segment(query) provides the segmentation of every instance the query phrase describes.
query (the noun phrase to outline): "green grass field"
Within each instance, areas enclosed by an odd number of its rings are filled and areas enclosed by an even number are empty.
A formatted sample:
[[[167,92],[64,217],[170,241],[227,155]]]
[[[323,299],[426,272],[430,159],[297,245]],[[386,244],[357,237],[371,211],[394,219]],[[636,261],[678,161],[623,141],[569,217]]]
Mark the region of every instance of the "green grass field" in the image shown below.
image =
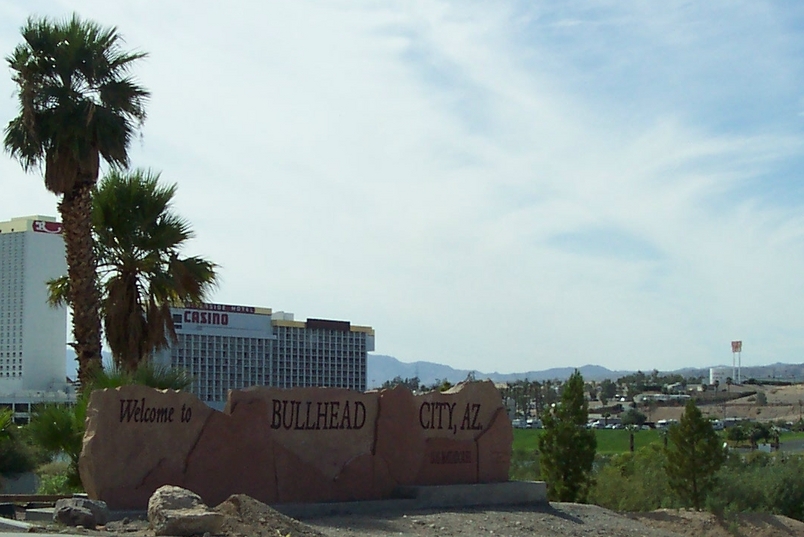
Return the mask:
[[[625,452],[630,449],[630,430],[614,430],[598,429],[594,430],[597,440],[597,453],[602,454],[612,454]],[[538,446],[538,439],[543,431],[539,429],[514,429],[513,450],[534,451]],[[642,430],[634,432],[635,450],[650,444],[663,441],[663,432],[654,430]]]
[[[783,442],[790,441],[804,441],[804,432],[790,432],[788,433],[782,433],[780,436],[780,442],[785,443]]]
[[[597,440],[597,453],[608,455],[629,451],[630,431],[626,430],[618,430],[596,429],[595,432]],[[514,429],[514,435],[513,450],[530,452],[536,450],[538,446],[538,439],[543,430],[539,429]],[[634,438],[635,450],[650,444],[663,442],[664,432],[655,430],[642,430],[634,432]],[[781,434],[780,439],[782,446],[786,443],[804,447],[804,432],[792,432]]]

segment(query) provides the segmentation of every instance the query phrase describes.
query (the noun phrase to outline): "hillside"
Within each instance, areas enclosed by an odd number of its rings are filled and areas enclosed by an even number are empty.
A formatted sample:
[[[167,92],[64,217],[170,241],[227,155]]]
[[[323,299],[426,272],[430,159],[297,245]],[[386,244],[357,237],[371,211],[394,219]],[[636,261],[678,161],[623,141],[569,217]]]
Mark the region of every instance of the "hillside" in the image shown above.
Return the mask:
[[[421,361],[409,363],[403,362],[391,356],[376,354],[368,354],[367,378],[369,388],[375,388],[396,377],[407,378],[418,377],[423,384],[432,386],[436,381],[445,379],[452,383],[464,381],[471,372],[478,379],[489,379],[495,382],[513,382],[519,380],[543,381],[548,380],[567,379],[577,367],[571,366],[514,373],[483,372],[463,369],[456,369],[449,366],[432,362]],[[795,382],[804,382],[804,364],[790,364],[777,363],[765,366],[742,367],[742,379],[771,379]],[[596,365],[577,366],[586,381],[614,380],[636,372],[624,370],[612,370]],[[703,368],[684,368],[673,371],[663,371],[662,374],[673,373],[688,377],[702,377],[708,380],[710,367],[723,367],[723,365],[714,364]],[[650,368],[642,370],[648,372]]]
[[[472,373],[478,380],[489,379],[495,382],[512,382],[518,380],[532,380],[541,381],[567,378],[575,371],[575,367],[552,368],[544,370],[515,373],[480,372],[475,370],[455,369],[446,365],[423,361],[408,363],[402,362],[391,356],[375,354],[369,354],[368,359],[367,371],[368,384],[370,388],[379,387],[382,383],[395,377],[408,378],[418,377],[423,384],[430,385],[439,380],[447,380],[453,384],[464,380]],[[594,380],[615,379],[630,373],[629,371],[613,371],[601,366],[591,365],[585,365],[578,368],[586,380]]]

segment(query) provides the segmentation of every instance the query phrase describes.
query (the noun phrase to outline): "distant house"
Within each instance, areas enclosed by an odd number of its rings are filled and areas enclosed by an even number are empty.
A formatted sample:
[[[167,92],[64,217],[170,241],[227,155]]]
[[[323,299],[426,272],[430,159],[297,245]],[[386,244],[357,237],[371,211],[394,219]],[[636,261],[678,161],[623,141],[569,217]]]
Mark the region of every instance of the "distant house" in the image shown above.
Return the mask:
[[[674,383],[665,385],[665,389],[668,394],[684,394],[686,386],[685,383],[678,382]]]
[[[634,403],[660,402],[666,403],[673,402],[684,402],[690,399],[690,395],[684,394],[674,394],[652,393],[644,393],[634,396]]]

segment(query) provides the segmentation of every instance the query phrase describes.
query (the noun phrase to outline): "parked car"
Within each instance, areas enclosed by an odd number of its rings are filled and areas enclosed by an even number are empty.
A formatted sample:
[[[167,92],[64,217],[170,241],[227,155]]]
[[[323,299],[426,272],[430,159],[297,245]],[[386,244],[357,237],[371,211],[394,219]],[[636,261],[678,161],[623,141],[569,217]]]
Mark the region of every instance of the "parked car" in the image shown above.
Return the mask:
[[[526,428],[527,424],[526,421],[522,418],[516,418],[512,420],[512,426],[513,428],[522,429]]]
[[[539,419],[527,419],[526,422],[527,428],[541,429],[543,426],[542,421]]]

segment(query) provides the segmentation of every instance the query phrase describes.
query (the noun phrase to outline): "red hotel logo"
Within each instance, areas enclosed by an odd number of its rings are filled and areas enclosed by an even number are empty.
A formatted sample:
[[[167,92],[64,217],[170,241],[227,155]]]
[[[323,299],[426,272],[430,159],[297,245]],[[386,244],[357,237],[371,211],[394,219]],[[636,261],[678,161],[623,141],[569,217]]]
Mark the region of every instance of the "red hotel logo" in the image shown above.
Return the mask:
[[[61,234],[63,229],[63,225],[61,223],[36,220],[33,223],[33,231],[36,232],[51,234]]]

